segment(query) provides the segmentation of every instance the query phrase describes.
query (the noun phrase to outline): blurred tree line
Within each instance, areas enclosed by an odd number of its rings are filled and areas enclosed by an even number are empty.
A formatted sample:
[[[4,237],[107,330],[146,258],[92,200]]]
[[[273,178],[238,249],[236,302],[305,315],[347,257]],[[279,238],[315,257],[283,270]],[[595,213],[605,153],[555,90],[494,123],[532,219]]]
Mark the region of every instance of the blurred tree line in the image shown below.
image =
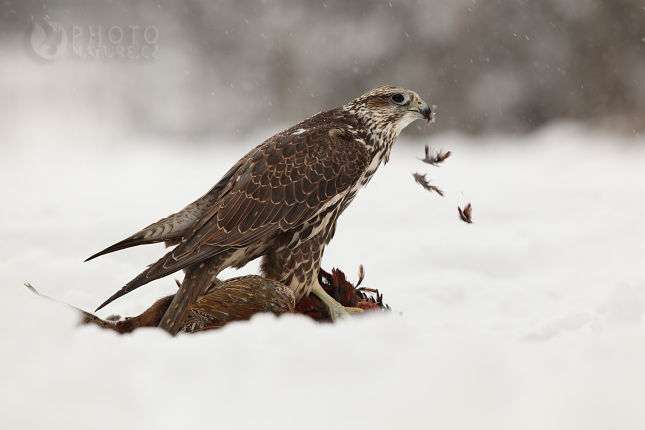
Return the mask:
[[[44,19],[56,21],[68,30],[72,26],[155,26],[159,31],[157,59],[137,62],[73,59],[70,54],[48,67],[49,80],[58,73],[75,74],[75,91],[87,91],[97,103],[89,111],[111,118],[109,112],[119,110],[118,116],[136,129],[173,133],[209,133],[227,128],[247,130],[270,123],[292,123],[317,112],[343,104],[375,86],[385,84],[400,85],[417,91],[429,104],[439,105],[437,129],[457,129],[470,132],[526,132],[554,120],[571,119],[600,123],[629,131],[643,130],[645,114],[645,3],[641,0],[458,0],[326,1],[264,0],[246,1],[168,0],[156,1],[116,0],[83,4],[70,1],[16,1],[3,3],[0,39],[4,47],[24,44],[33,23]]]

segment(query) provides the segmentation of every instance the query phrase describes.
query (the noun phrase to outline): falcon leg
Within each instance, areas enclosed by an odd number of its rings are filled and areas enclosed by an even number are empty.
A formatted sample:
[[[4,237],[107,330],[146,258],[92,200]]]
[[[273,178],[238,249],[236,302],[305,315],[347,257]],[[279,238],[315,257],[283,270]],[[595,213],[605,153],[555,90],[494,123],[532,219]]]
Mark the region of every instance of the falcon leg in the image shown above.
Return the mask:
[[[187,268],[185,277],[173,299],[158,325],[158,327],[162,328],[174,336],[180,331],[182,322],[185,319],[188,307],[196,302],[198,297],[204,295],[213,280],[218,272],[217,255],[201,262],[196,263]]]
[[[328,308],[333,322],[336,322],[342,319],[352,319],[348,312],[358,313],[362,313],[363,309],[351,307],[345,307],[339,303],[334,299],[320,286],[316,286],[312,291]]]

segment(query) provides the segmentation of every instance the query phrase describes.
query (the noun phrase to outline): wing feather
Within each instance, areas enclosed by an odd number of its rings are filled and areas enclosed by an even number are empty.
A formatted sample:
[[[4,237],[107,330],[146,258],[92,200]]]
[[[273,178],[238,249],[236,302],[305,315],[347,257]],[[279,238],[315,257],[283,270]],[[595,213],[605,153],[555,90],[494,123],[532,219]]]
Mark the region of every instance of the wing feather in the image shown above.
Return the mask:
[[[333,197],[346,191],[363,173],[370,161],[369,154],[362,144],[341,136],[330,137],[328,133],[311,130],[294,136],[285,135],[270,145],[262,145],[256,149],[265,156],[251,155],[235,177],[230,179],[236,183],[216,214],[206,214],[207,220],[188,236],[188,240],[178,246],[175,252],[176,257],[183,255],[182,248],[200,249],[191,239],[200,230],[207,230],[207,234],[200,236],[199,243],[215,246],[222,245],[234,247],[239,246],[244,235],[237,237],[241,230],[247,234],[261,228],[267,235],[273,232],[288,213],[287,223],[293,228],[296,221],[302,223],[313,216]],[[256,191],[256,182],[251,178],[260,175]],[[247,217],[257,217],[251,224]],[[239,183],[254,185],[243,186]]]

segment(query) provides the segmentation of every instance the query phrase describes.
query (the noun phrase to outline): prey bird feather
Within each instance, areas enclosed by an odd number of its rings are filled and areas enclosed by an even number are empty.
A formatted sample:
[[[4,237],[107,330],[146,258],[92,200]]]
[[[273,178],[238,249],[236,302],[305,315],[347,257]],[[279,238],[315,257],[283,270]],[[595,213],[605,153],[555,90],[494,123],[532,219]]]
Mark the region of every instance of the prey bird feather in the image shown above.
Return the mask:
[[[221,271],[228,267],[238,268],[257,258],[262,258],[262,276],[283,284],[294,292],[296,300],[312,292],[327,305],[334,320],[349,317],[347,310],[326,294],[319,284],[318,275],[324,249],[334,235],[338,218],[347,208],[361,188],[368,183],[380,165],[388,162],[391,149],[400,132],[416,118],[434,122],[434,108],[425,103],[415,92],[395,86],[380,86],[340,107],[322,112],[266,140],[243,157],[203,196],[180,211],[157,222],[92,256],[88,260],[108,253],[138,245],[163,242],[168,246],[178,245],[141,273],[101,305],[99,309],[116,299],[152,281],[185,269],[185,278],[159,325],[172,334],[176,334],[189,306],[195,303]]]
[[[463,210],[459,207],[458,208],[459,215],[461,220],[467,223],[472,223],[472,206],[469,202]]]
[[[425,158],[418,158],[423,162],[430,165],[437,166],[448,158],[449,158],[451,154],[450,150],[444,153],[442,149],[437,152],[432,152],[428,144],[425,144]]]
[[[426,178],[426,174],[422,174],[417,172],[412,174],[416,182],[420,185],[425,189],[431,192],[435,192],[441,196],[444,196],[444,192],[437,187],[429,183],[431,182]]]

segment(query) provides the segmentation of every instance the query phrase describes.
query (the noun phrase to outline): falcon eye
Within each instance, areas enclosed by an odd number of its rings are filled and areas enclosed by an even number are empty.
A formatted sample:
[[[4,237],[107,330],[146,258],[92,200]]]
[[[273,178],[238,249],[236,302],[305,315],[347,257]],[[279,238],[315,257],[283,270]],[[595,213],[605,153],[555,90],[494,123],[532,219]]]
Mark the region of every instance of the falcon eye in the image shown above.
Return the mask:
[[[403,95],[398,93],[396,94],[395,94],[391,97],[394,102],[397,103],[402,103],[405,99]]]

